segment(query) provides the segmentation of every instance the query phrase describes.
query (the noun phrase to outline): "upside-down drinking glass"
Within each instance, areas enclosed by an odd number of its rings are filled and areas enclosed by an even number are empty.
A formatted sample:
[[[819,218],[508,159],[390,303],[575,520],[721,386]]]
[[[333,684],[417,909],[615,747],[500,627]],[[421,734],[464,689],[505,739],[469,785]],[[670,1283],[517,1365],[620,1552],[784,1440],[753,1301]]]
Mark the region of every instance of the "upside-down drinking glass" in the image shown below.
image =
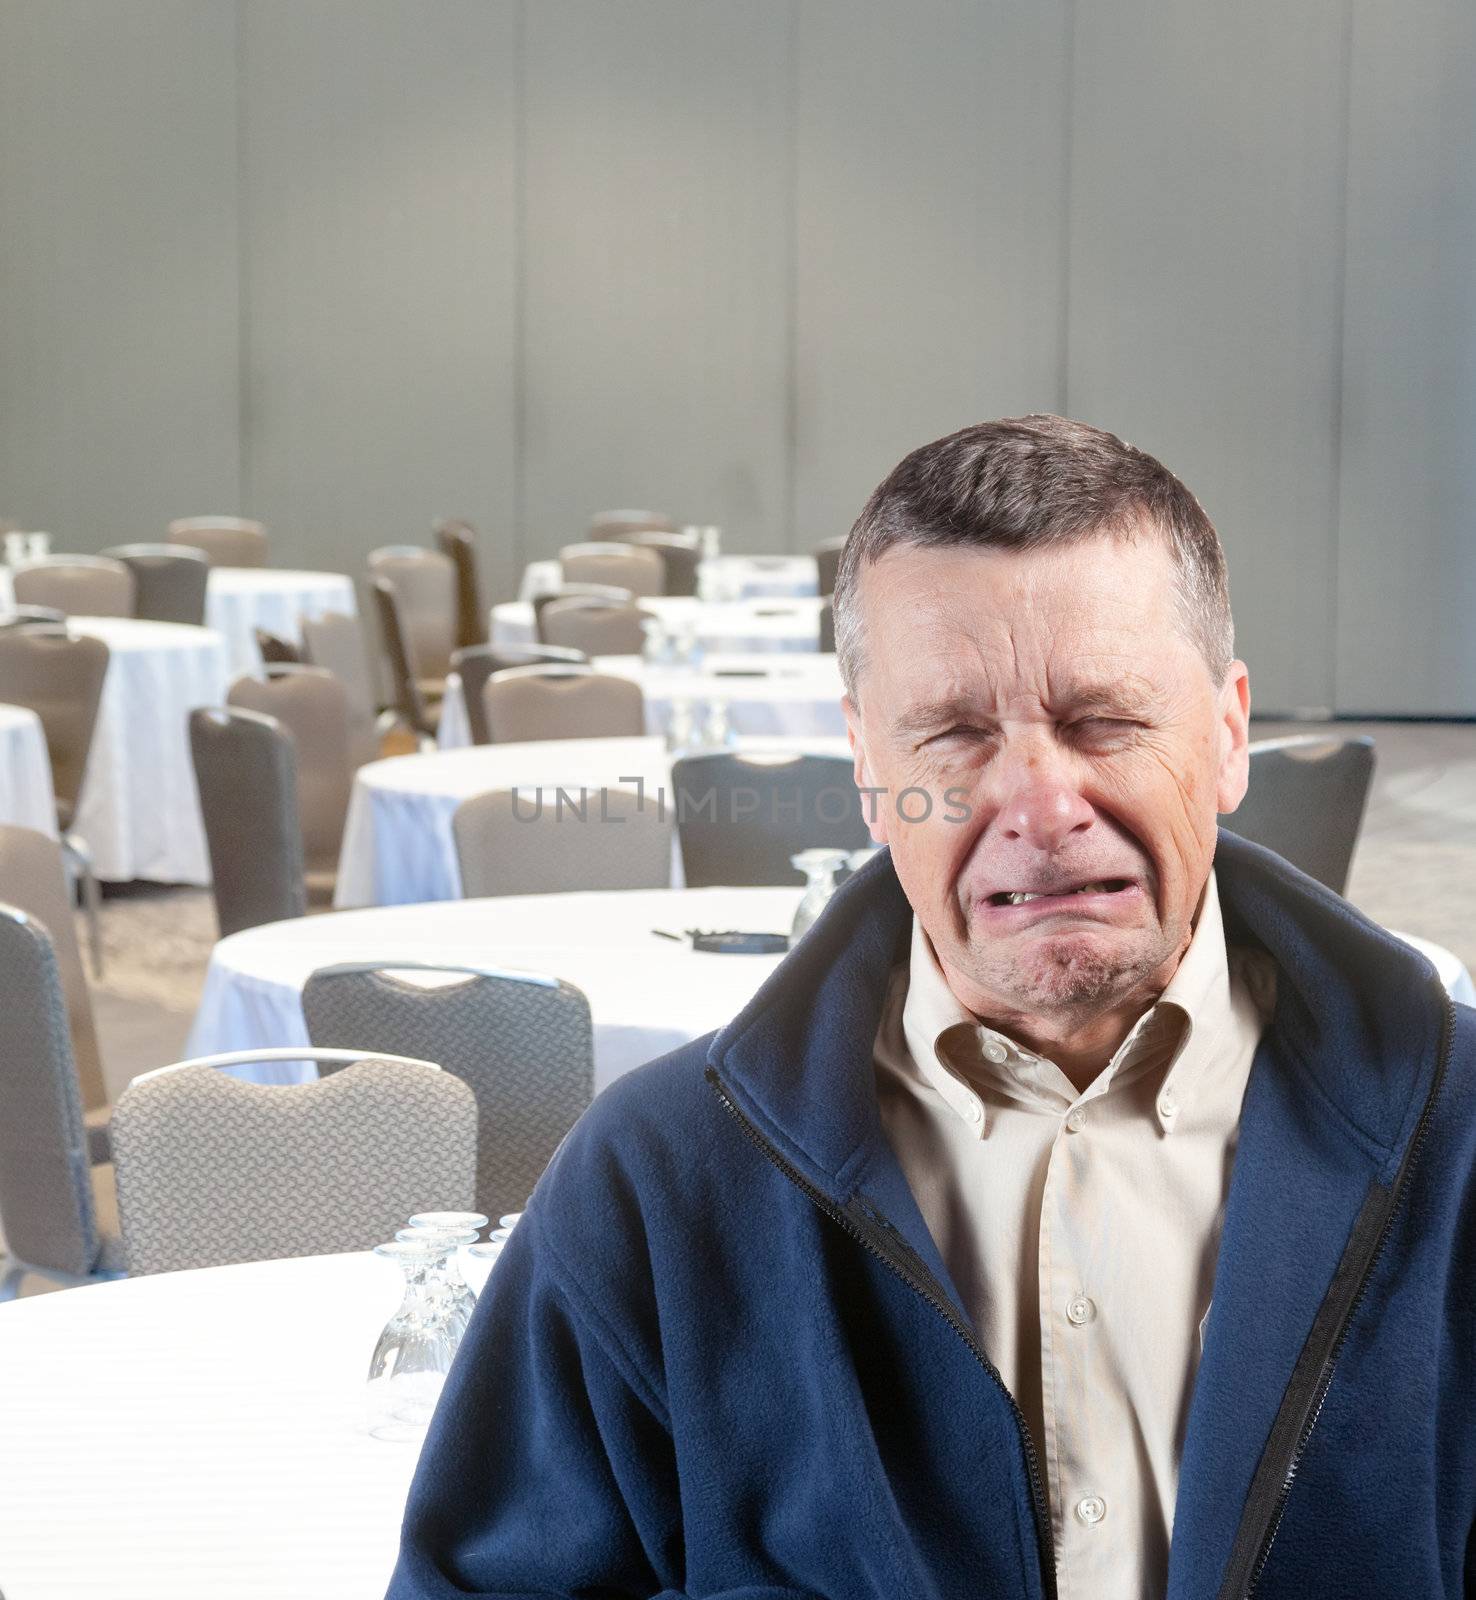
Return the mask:
[[[375,1247],[374,1254],[398,1264],[404,1276],[404,1295],[399,1307],[381,1332],[369,1364],[367,1398],[369,1432],[376,1438],[397,1442],[420,1439],[433,1413],[465,1327],[465,1315],[435,1265],[445,1262],[449,1248],[434,1236],[423,1241],[398,1240]]]

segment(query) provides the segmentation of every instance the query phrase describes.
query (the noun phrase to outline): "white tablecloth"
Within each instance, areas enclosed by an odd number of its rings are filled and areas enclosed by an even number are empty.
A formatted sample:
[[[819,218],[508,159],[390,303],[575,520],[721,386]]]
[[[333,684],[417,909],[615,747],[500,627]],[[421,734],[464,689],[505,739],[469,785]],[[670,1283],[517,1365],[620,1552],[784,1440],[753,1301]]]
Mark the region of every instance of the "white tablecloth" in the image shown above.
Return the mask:
[[[401,1278],[394,1266],[368,1254],[350,1254],[156,1275],[0,1303],[0,1411],[4,1417],[4,1448],[0,1452],[0,1583],[8,1600],[267,1600],[381,1600],[394,1562],[401,1514],[419,1447],[371,1439],[363,1425],[363,1395],[369,1358],[381,1328],[400,1301]]]
[[[704,588],[711,582],[717,592],[732,600],[816,596],[818,588],[817,564],[812,556],[792,555],[753,556],[749,555],[721,555],[699,563],[699,582]],[[528,563],[519,588],[518,600],[529,601],[536,595],[557,589],[562,583],[561,565],[556,558]]]
[[[333,612],[352,615],[357,611],[353,579],[338,573],[268,568],[217,568],[210,571],[206,599],[206,625],[220,632],[227,641],[231,676],[254,672],[262,663],[253,632],[258,627],[300,646],[302,621]]]
[[[724,705],[728,724],[739,736],[844,737],[847,729],[840,705],[843,687],[834,655],[772,653],[748,656],[706,656],[700,671],[648,665],[639,657],[598,657],[592,663],[597,670],[631,679],[641,685],[644,694],[647,732],[663,736],[669,726],[673,701],[684,699],[700,724],[714,702]],[[438,745],[443,749],[461,748],[472,742],[461,681],[454,673],[448,678],[438,731]]]
[[[706,602],[690,597],[654,597],[638,603],[672,629],[693,625],[699,643],[707,652],[746,654],[775,651],[818,651],[820,600],[813,598],[754,600],[728,603]],[[494,645],[513,647],[535,643],[533,604],[516,600],[492,607],[490,638]]]
[[[211,629],[129,619],[71,617],[69,627],[107,642],[111,656],[74,830],[89,844],[98,877],[107,881],[143,880],[201,885],[210,883],[208,856],[188,740],[188,714],[193,708],[223,704],[229,677],[225,640]]]
[[[483,746],[400,756],[368,764],[357,772],[350,800],[337,877],[335,905],[341,908],[454,900],[460,896],[460,884],[450,818],[463,799],[494,789],[522,789],[633,787],[639,779],[649,795],[666,785],[669,806],[672,757],[658,737],[565,740]],[[739,742],[739,748],[846,754],[844,739],[765,739]]]
[[[57,831],[51,768],[42,725],[35,713],[26,708],[0,704],[0,823],[28,827],[54,837]]]
[[[474,964],[552,974],[578,986],[589,999],[594,1026],[595,1082],[598,1090],[624,1072],[724,1024],[738,1012],[782,957],[701,953],[651,933],[652,928],[788,932],[803,891],[796,887],[673,889],[504,897],[426,907],[402,906],[339,913],[268,925],[232,935],[215,946],[199,1010],[187,1046],[188,1054],[308,1043],[299,995],[310,973],[319,967],[349,960],[406,960]],[[314,1069],[289,1062],[250,1069],[260,1081],[295,1081]]]

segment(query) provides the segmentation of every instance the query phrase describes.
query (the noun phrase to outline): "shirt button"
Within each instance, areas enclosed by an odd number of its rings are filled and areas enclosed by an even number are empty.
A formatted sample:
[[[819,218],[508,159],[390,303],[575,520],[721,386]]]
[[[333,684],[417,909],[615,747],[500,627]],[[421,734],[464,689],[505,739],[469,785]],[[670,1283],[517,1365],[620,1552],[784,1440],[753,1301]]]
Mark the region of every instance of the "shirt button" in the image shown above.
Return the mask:
[[[1079,1107],[1071,1110],[1065,1118],[1065,1126],[1068,1132],[1075,1133],[1081,1131],[1085,1122],[1085,1112]]]
[[[1008,1057],[1008,1050],[1002,1043],[996,1040],[990,1040],[983,1046],[983,1053],[988,1061],[997,1065],[1005,1062]]]
[[[1158,1104],[1161,1115],[1167,1118],[1172,1118],[1178,1111],[1178,1102],[1172,1090],[1165,1090],[1160,1097]]]
[[[1084,1497],[1077,1502],[1075,1509],[1076,1514],[1082,1523],[1089,1526],[1097,1524],[1104,1518],[1106,1509],[1105,1503],[1101,1497],[1093,1495]]]
[[[969,1121],[976,1124],[980,1122],[982,1117],[982,1112],[981,1108],[977,1102],[971,1102],[967,1107],[967,1116]]]
[[[1066,1314],[1068,1319],[1074,1326],[1080,1326],[1091,1320],[1095,1313],[1094,1302],[1087,1296],[1075,1296],[1067,1303]]]

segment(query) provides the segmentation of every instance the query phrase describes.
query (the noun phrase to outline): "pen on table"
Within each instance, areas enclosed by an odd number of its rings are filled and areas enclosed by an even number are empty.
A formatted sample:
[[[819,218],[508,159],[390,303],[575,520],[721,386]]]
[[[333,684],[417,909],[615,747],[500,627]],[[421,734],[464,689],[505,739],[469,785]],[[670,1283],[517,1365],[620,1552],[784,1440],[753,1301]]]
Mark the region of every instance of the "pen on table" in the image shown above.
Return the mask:
[[[652,928],[651,932],[656,935],[677,942],[685,942],[682,936],[657,928]]]

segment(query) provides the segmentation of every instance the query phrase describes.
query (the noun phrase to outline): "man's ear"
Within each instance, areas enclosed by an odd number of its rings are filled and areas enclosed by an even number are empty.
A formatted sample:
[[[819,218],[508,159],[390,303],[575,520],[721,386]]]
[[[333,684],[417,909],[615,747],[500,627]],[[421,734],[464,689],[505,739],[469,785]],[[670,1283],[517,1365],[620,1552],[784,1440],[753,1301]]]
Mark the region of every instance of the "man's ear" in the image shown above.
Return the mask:
[[[871,773],[858,709],[848,694],[841,703],[847,726],[847,733],[853,758],[853,774],[857,789],[863,791],[861,798],[864,816],[871,837],[877,845],[888,844],[886,825],[887,811],[882,802],[884,795],[876,793],[866,795],[865,790],[878,788]]]
[[[1248,784],[1248,727],[1250,696],[1247,668],[1241,660],[1235,660],[1230,664],[1224,683],[1218,692],[1218,717],[1219,759],[1217,773],[1217,810],[1221,815],[1233,812],[1244,797]]]

